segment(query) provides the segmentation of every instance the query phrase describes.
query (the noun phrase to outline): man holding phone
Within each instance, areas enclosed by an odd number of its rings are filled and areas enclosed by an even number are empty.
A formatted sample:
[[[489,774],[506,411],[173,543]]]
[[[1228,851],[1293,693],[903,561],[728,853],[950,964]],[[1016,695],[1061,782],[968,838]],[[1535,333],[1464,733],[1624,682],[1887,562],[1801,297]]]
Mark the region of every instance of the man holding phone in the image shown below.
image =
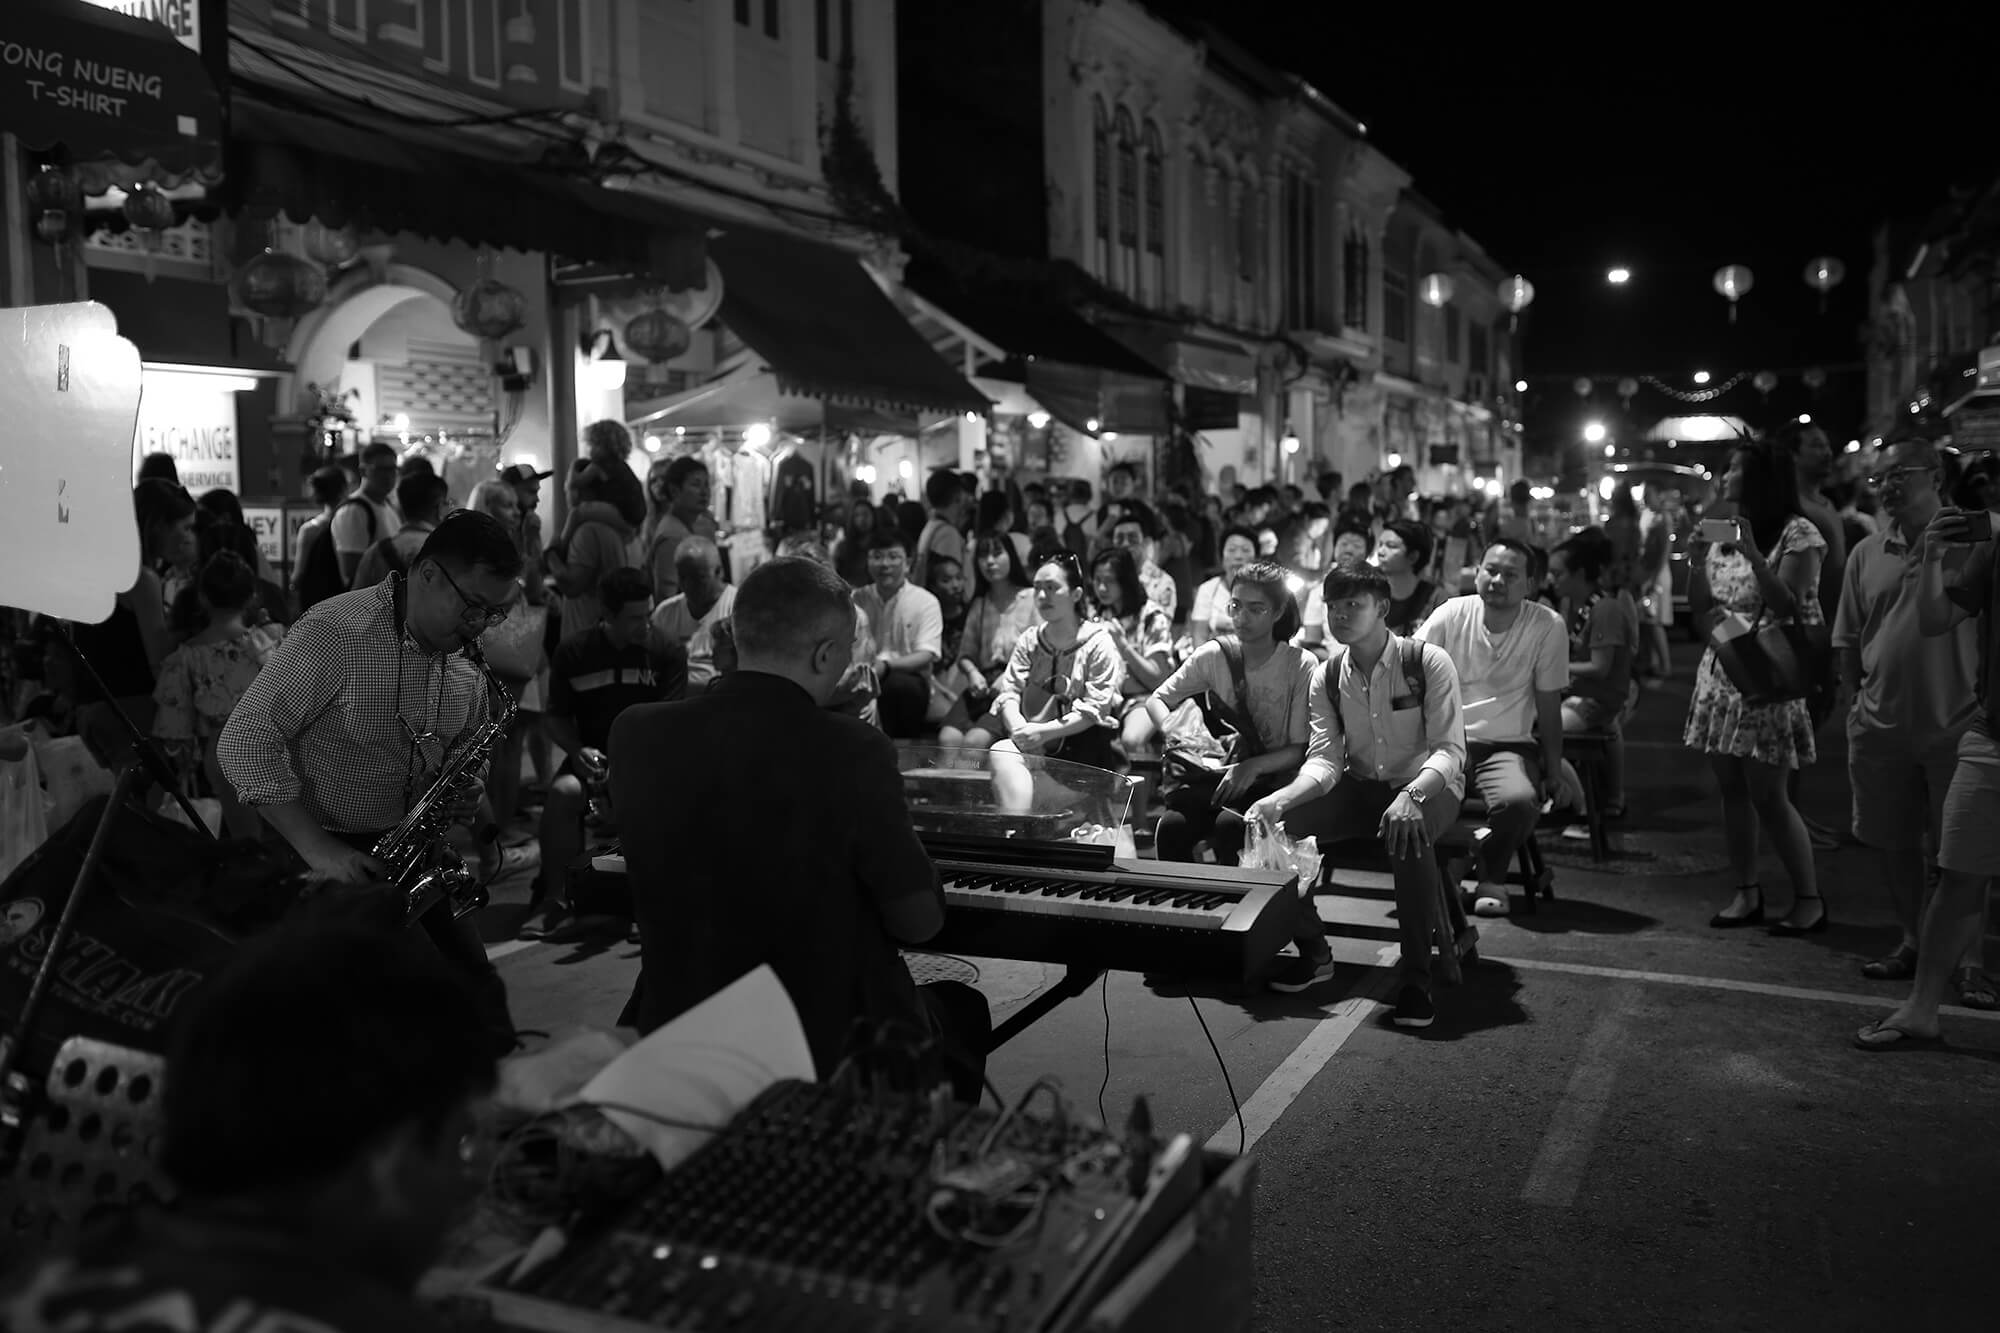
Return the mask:
[[[1854,1045],[1868,1051],[1941,1044],[1938,1010],[1962,955],[1981,937],[1988,879],[2000,871],[2000,752],[2000,544],[1994,541],[1991,513],[1971,513],[1949,506],[1940,508],[1923,532],[1917,597],[1919,627],[1926,636],[1943,636],[1970,619],[1976,623],[1979,645],[1976,718],[1962,736],[1942,811],[1938,883],[1923,913],[1912,992],[1900,1007],[1854,1034]]]

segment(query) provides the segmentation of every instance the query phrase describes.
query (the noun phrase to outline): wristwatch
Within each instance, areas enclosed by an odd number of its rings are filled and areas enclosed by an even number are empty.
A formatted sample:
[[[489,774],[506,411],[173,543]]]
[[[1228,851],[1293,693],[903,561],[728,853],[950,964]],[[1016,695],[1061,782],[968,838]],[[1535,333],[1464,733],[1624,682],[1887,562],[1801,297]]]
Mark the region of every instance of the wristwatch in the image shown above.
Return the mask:
[[[1427,799],[1428,793],[1421,791],[1412,784],[1404,789],[1404,793],[1417,805],[1422,806]]]

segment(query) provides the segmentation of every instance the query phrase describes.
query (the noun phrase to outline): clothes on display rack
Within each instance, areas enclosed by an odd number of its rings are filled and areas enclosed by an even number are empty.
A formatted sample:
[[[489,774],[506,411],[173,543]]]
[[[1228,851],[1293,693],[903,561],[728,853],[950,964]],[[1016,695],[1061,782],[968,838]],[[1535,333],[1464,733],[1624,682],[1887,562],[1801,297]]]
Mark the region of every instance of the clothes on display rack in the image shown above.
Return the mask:
[[[787,533],[815,531],[818,504],[815,469],[798,447],[789,447],[781,453],[777,461],[769,508],[774,519]]]
[[[767,503],[775,470],[772,460],[757,449],[714,446],[706,455],[715,495],[714,510],[727,559],[730,581],[737,584],[768,556],[765,528],[768,521]]]

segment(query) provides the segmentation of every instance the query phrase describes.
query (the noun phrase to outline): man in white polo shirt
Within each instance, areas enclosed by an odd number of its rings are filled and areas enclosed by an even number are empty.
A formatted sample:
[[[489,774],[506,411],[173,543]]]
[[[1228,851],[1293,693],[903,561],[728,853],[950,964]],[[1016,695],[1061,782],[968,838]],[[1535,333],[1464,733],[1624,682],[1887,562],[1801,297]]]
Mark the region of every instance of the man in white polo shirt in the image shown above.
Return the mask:
[[[1967,618],[1937,637],[1925,637],[1920,624],[1921,534],[1939,509],[1940,461],[1932,444],[1911,438],[1887,449],[1872,480],[1890,524],[1853,547],[1843,574],[1833,638],[1842,690],[1852,699],[1847,726],[1853,833],[1858,841],[1883,852],[1885,885],[1903,934],[1896,950],[1863,965],[1863,975],[1876,980],[1906,980],[1915,974],[1928,858],[1935,860],[1941,837],[1945,796],[1955,772],[1959,742],[1978,715],[1979,644],[1976,621]],[[1981,949],[1976,939],[1953,973],[1960,1000],[1975,1007],[1994,1008],[1993,991],[1981,972]]]
[[[932,668],[942,654],[943,618],[940,603],[932,593],[909,582],[910,552],[902,535],[892,530],[878,527],[867,542],[867,568],[873,583],[856,591],[854,599],[874,628],[877,646],[875,666],[879,683],[878,706],[883,729],[893,738],[910,739],[921,736],[929,700]]]
[[[1503,536],[1488,546],[1475,576],[1475,593],[1446,600],[1420,627],[1415,637],[1443,648],[1459,672],[1467,748],[1466,771],[1486,807],[1487,835],[1479,841],[1473,908],[1480,916],[1501,917],[1510,911],[1506,876],[1521,843],[1529,836],[1561,772],[1563,731],[1561,699],[1570,682],[1567,633],[1561,616],[1544,604],[1528,600],[1534,558],[1527,545]]]

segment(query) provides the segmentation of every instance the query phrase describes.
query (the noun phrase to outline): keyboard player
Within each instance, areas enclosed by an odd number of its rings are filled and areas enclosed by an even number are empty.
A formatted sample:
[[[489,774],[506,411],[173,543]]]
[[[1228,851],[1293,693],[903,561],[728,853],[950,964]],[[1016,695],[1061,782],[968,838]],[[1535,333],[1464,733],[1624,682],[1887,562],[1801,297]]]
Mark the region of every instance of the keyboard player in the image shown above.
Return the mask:
[[[901,1022],[933,1035],[956,1096],[969,1103],[979,1097],[991,1017],[981,994],[957,982],[915,987],[897,946],[927,941],[943,926],[944,900],[937,871],[912,826],[895,749],[888,737],[856,719],[825,710],[851,661],[856,621],[851,591],[839,575],[809,559],[781,558],[760,565],[740,584],[732,617],[739,667],[699,698],[629,708],[611,728],[611,783],[643,948],[641,977],[622,1021],[649,1032],[760,965],[770,964],[800,1013],[818,1074],[831,1076],[859,1027]]]

